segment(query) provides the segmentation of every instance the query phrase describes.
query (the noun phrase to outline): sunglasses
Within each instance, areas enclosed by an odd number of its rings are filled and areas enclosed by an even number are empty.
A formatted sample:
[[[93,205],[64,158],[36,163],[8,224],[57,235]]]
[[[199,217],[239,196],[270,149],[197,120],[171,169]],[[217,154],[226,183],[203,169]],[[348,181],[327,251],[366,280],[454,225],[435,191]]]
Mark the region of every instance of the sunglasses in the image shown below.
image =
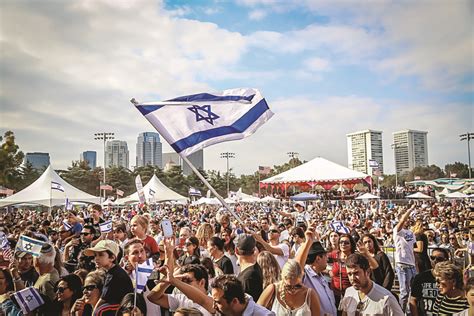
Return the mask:
[[[438,256],[430,256],[430,259],[433,261],[442,262],[440,261],[445,261],[446,259],[444,257]]]
[[[92,233],[88,233],[84,232],[85,233],[81,233],[80,235],[87,236],[91,234]]]
[[[297,284],[295,285],[285,285],[284,288],[286,291],[293,291],[299,289],[303,288],[302,287],[302,284]]]
[[[84,286],[83,288],[83,292],[87,291],[90,292],[99,287],[96,286],[98,285],[91,284],[93,285]]]
[[[269,233],[279,233],[279,231],[275,229],[273,229],[269,231],[271,232]]]
[[[67,287],[57,287],[56,290],[56,292],[60,293],[64,293],[65,290],[69,288]]]

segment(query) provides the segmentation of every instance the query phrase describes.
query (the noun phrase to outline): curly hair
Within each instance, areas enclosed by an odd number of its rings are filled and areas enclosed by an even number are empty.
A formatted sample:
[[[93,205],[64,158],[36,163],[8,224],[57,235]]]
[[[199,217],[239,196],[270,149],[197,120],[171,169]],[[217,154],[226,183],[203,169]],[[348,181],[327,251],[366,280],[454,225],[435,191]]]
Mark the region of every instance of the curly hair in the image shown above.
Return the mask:
[[[257,259],[258,264],[261,268],[263,276],[263,286],[264,290],[268,285],[278,282],[280,277],[280,267],[274,256],[270,252],[266,251],[263,251],[258,254]]]
[[[442,280],[454,280],[455,282],[455,287],[462,290],[463,288],[463,277],[462,270],[454,264],[449,262],[444,261],[446,262],[440,262],[435,265],[434,271],[434,275]]]

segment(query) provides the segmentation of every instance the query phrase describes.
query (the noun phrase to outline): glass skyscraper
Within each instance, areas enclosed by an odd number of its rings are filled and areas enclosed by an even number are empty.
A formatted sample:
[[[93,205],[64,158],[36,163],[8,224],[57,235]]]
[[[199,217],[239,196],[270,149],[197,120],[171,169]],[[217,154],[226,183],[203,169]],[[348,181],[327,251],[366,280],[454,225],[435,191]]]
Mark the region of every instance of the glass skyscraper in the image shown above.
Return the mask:
[[[49,153],[34,152],[32,153],[26,153],[24,160],[25,163],[31,163],[34,169],[38,170],[42,170],[47,168],[50,164],[50,158]]]
[[[162,169],[163,168],[162,151],[162,145],[159,134],[154,132],[146,132],[140,133],[137,138],[136,151],[136,167],[150,165],[157,166]]]
[[[91,169],[95,169],[97,164],[97,153],[94,151],[84,151],[80,156],[80,161],[87,161],[88,164]]]

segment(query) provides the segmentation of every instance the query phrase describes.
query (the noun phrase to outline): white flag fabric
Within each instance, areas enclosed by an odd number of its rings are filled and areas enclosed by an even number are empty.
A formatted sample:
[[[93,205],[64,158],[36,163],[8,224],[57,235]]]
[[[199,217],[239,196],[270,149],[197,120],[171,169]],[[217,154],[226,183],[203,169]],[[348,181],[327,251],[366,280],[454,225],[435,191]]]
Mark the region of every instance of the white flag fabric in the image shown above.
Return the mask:
[[[109,220],[99,224],[100,232],[103,233],[107,233],[112,231],[113,227],[112,220]]]
[[[16,300],[22,311],[25,315],[31,312],[45,303],[43,299],[36,288],[32,287],[29,287],[24,289],[13,294]]]
[[[16,247],[18,250],[26,252],[31,254],[34,256],[39,256],[41,251],[42,245],[43,247],[44,242],[22,235],[21,235],[18,242]]]
[[[66,219],[64,221],[63,219],[63,224],[64,228],[68,231],[72,229],[72,225],[69,224]]]
[[[145,289],[148,278],[153,271],[154,267],[153,263],[151,258],[147,259],[144,263],[140,264],[138,264],[135,272],[136,278],[136,289],[137,293],[140,293]]]
[[[73,205],[71,201],[70,203],[70,201],[66,196],[65,205],[65,209],[69,211],[72,210],[73,210]]]
[[[65,191],[64,187],[59,183],[54,181],[51,181],[51,189],[53,190],[57,190],[63,192]]]
[[[135,181],[137,192],[139,198],[139,202],[140,204],[144,204],[145,202],[145,197],[142,183],[140,175],[137,175],[135,179]]]
[[[349,234],[350,233],[350,229],[347,227],[345,225],[342,221],[334,221],[330,223],[330,225],[331,229],[339,233],[345,234]]]
[[[218,93],[203,93],[179,97],[166,101],[135,104],[137,108],[166,140],[177,153],[187,156],[210,145],[226,141],[237,140],[250,136],[262,125],[271,118],[273,114],[270,110],[266,101],[258,90],[249,88],[228,89]]]

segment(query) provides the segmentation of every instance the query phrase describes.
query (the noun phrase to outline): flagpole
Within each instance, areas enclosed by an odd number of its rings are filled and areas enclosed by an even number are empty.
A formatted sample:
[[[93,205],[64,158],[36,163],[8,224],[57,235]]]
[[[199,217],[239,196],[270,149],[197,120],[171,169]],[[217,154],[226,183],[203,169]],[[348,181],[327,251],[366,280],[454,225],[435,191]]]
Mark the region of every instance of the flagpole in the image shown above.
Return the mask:
[[[50,184],[50,201],[48,213],[48,217],[51,216],[52,212],[52,181]]]
[[[241,225],[245,225],[241,218],[234,212],[231,208],[217,192],[210,184],[202,175],[186,156],[180,153],[178,153],[183,160],[190,166],[193,171],[208,188],[216,197],[223,205],[238,221]]]

